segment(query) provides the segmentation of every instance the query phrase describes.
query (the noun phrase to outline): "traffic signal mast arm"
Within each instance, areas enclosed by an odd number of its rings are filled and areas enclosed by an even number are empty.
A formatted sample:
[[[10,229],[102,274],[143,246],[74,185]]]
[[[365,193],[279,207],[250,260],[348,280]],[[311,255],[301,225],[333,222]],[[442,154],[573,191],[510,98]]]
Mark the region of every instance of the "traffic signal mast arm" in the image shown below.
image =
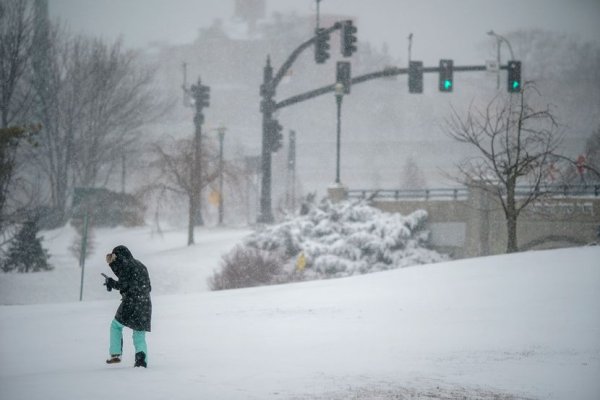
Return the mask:
[[[328,93],[335,91],[335,84],[331,84],[311,91],[296,95],[276,103],[274,106],[275,110],[279,109]],[[351,84],[353,85],[371,80],[380,78],[400,75],[408,73],[408,68],[400,68],[392,67],[379,71],[360,75],[351,79]],[[486,69],[486,65],[481,66],[453,66],[454,72],[485,71]],[[422,67],[423,73],[439,73],[440,69],[439,67]],[[508,68],[507,64],[499,67],[502,71]]]
[[[283,65],[281,66],[272,80],[270,85],[273,91],[274,91],[277,86],[300,54],[307,48],[314,44],[318,39],[318,35],[315,35],[310,39],[303,43],[297,48],[293,51]],[[332,27],[325,29],[321,32],[321,35],[327,35],[337,30],[342,28],[343,24],[337,21]]]

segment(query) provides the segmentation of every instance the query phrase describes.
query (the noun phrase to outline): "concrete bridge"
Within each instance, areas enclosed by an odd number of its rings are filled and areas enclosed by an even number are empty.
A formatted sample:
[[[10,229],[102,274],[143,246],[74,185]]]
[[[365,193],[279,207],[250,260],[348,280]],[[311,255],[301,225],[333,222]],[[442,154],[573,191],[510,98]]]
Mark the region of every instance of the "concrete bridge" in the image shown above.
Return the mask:
[[[432,235],[432,244],[437,250],[449,254],[454,258],[459,258],[501,254],[506,251],[507,239],[507,230],[503,209],[498,199],[482,188],[465,188],[418,190],[346,190],[340,187],[329,188],[329,196],[334,201],[346,198],[368,198],[372,205],[386,212],[398,212],[405,215],[419,209],[425,209],[429,215],[428,225]],[[548,193],[526,207],[519,215],[517,229],[518,246],[521,250],[564,247],[589,244],[597,241],[600,227],[600,185],[585,186],[550,186]],[[530,188],[518,188],[517,195],[526,193]]]

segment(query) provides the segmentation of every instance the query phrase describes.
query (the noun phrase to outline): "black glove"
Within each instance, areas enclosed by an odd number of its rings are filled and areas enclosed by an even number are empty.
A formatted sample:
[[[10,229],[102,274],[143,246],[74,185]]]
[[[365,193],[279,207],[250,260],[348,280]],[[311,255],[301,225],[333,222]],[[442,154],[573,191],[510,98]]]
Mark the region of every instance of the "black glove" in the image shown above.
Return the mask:
[[[108,278],[106,281],[107,290],[110,291],[114,288],[117,288],[117,281],[116,281],[112,278]]]
[[[105,275],[106,274],[101,274],[103,275],[105,279],[105,283],[102,285],[106,286],[107,290],[108,291],[110,292],[113,288],[117,288],[117,281],[116,281],[112,278]]]

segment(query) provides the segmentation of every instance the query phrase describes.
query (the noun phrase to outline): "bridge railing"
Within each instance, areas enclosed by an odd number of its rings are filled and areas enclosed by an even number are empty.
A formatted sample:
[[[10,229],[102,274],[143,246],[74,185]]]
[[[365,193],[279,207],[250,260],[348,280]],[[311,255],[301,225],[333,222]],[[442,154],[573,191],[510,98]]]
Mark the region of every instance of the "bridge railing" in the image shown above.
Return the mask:
[[[348,197],[354,199],[390,200],[431,200],[435,199],[444,200],[466,200],[468,196],[468,190],[465,186],[460,188],[443,188],[425,189],[403,190],[347,190]]]
[[[538,190],[546,195],[551,196],[580,197],[578,196],[593,197],[600,197],[600,184],[581,184],[579,185],[548,185],[540,187]],[[527,186],[516,186],[516,197],[522,197],[532,192],[532,188]]]
[[[467,200],[470,190],[466,187],[460,187],[458,188],[443,188],[403,190],[399,189],[395,190],[385,189],[378,190],[370,189],[354,189],[346,191],[348,198],[355,199],[386,200],[404,201],[415,200]],[[540,187],[538,190],[546,196],[555,197],[559,196],[570,197],[600,197],[600,184],[587,185],[548,185]],[[527,186],[517,186],[515,194],[517,198],[527,196],[534,188]]]

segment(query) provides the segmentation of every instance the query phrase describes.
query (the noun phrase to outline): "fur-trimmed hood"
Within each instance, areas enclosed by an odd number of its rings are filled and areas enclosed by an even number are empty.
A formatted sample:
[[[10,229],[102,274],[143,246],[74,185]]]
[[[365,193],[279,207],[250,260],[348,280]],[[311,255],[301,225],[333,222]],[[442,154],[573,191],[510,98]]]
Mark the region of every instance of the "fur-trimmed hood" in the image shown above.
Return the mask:
[[[130,251],[127,247],[123,245],[119,245],[112,250],[112,253],[116,255],[117,256],[117,260],[122,261],[134,259]]]

